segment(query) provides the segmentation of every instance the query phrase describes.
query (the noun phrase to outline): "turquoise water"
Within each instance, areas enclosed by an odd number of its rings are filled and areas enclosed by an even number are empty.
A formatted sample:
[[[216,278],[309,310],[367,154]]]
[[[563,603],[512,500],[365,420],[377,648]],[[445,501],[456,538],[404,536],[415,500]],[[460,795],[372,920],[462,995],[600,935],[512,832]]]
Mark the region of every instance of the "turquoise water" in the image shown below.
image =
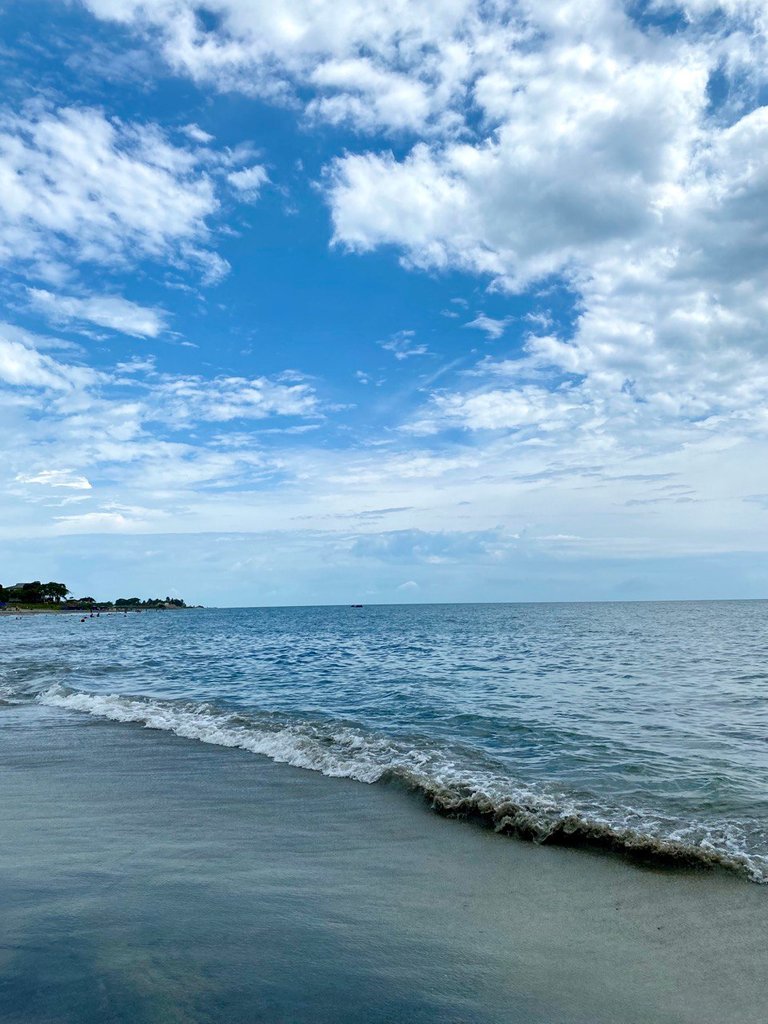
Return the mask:
[[[9,703],[33,701],[81,712],[84,724],[106,720],[134,722],[213,744],[236,747],[324,774],[416,789],[441,811],[479,820],[493,827],[542,842],[589,843],[656,857],[725,865],[756,881],[768,881],[768,602],[677,602],[673,603],[405,606],[206,610],[102,616],[82,622],[76,615],[0,619],[3,650],[0,697]]]

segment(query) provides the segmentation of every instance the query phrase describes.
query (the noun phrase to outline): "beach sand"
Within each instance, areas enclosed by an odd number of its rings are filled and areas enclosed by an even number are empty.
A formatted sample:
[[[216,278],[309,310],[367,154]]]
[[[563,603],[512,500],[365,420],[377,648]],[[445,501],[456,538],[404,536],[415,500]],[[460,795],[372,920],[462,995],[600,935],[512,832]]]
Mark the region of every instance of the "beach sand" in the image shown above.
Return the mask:
[[[441,817],[397,789],[328,778],[238,751],[36,705],[0,708],[0,1020],[9,1024],[188,1022],[344,1024],[348,1022],[525,1022],[529,1024],[765,1024],[768,995],[768,889],[721,874],[640,868],[613,857],[576,850],[537,847]]]

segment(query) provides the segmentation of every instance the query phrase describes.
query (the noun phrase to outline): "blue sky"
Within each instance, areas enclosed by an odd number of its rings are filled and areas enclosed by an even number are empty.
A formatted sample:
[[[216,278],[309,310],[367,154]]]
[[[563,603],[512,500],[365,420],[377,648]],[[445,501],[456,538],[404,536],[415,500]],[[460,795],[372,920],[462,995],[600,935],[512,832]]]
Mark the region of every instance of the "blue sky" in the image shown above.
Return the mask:
[[[1,582],[45,576],[98,596],[168,593],[211,604],[756,597],[768,592],[766,444],[768,387],[768,127],[765,5],[747,0],[635,3],[558,0],[548,4],[437,0],[429,4],[359,0],[209,0],[27,0],[0,3],[0,283],[0,418],[4,501]]]

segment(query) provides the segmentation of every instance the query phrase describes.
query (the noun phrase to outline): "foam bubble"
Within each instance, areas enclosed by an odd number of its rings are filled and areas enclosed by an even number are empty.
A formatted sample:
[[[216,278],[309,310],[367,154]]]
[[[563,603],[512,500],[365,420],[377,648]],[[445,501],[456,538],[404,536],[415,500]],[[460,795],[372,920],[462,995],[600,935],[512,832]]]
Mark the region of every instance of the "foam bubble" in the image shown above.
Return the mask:
[[[37,702],[119,722],[134,723],[205,743],[243,749],[297,767],[371,784],[382,781],[396,782],[422,795],[438,813],[474,821],[502,832],[544,843],[593,846],[655,861],[731,869],[755,882],[768,883],[768,857],[746,848],[743,830],[735,823],[686,823],[632,808],[609,808],[596,803],[590,804],[488,772],[469,768],[447,749],[421,742],[406,742],[341,723],[320,723],[277,715],[230,712],[205,703],[179,702],[132,696],[91,694],[57,685],[37,695]]]

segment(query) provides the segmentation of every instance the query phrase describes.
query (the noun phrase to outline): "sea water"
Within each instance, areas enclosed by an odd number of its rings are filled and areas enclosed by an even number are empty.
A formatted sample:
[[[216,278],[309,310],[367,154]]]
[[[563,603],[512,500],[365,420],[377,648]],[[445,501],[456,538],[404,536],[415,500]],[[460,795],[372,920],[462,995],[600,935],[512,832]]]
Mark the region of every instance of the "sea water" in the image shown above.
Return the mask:
[[[665,861],[726,867],[755,882],[768,882],[768,602],[712,602],[456,605],[170,610],[88,617],[68,614],[0,618],[0,699],[9,704],[37,703],[81,713],[83,722],[113,721],[135,723],[213,745],[234,747],[322,774],[415,790],[437,810],[541,843],[583,844]]]

